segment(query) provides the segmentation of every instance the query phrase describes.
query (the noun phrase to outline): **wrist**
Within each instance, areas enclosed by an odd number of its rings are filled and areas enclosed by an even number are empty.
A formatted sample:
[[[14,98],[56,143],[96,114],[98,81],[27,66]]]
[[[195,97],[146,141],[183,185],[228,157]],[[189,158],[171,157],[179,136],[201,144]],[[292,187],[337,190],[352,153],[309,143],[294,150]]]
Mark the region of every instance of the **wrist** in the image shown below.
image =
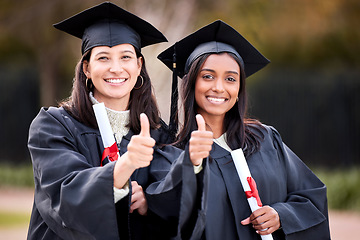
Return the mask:
[[[127,154],[126,153],[123,155],[116,161],[113,174],[114,182],[114,187],[121,189],[122,188],[125,186],[133,172],[137,169],[130,164],[129,164],[126,158],[127,158]]]

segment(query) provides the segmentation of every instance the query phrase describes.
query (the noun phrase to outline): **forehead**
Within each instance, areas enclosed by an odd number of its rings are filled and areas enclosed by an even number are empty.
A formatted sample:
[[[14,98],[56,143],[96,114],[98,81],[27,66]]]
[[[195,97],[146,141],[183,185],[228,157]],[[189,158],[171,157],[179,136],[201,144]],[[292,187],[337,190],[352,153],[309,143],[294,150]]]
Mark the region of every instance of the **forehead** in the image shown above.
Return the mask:
[[[98,46],[93,48],[92,51],[92,55],[94,55],[100,53],[114,53],[127,52],[131,52],[135,54],[136,52],[134,47],[130,44],[126,43],[127,44],[120,44],[112,47],[106,46]]]
[[[219,68],[223,69],[227,71],[235,71],[240,72],[240,67],[238,63],[230,54],[226,53],[220,53],[216,54],[212,54],[207,57],[202,66],[202,70],[204,68],[218,69]]]

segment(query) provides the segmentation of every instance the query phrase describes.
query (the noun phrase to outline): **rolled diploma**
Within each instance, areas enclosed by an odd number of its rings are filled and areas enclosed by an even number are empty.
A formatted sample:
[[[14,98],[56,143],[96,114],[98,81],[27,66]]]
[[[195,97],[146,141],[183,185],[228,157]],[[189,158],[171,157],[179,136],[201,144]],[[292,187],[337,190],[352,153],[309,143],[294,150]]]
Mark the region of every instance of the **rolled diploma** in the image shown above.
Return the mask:
[[[95,115],[99,128],[103,143],[105,149],[106,148],[112,146],[116,141],[108,118],[104,103],[93,104],[93,110],[94,108]]]
[[[249,184],[247,180],[247,177],[251,177],[251,174],[245,159],[243,152],[241,148],[240,148],[231,152],[232,157],[239,177],[244,190],[245,191],[251,191]],[[247,198],[250,208],[252,212],[260,208],[257,203],[257,202],[256,198],[252,197],[251,198]],[[273,235],[270,234],[266,235],[260,235],[262,239],[263,240],[273,240],[272,236]]]

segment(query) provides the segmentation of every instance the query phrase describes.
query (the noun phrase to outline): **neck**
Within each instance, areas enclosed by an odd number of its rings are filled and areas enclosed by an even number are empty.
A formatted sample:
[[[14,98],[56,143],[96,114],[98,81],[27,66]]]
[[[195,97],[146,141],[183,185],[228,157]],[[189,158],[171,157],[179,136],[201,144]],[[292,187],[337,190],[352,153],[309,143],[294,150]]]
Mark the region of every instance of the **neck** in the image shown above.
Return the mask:
[[[127,110],[128,102],[127,103],[110,101],[105,102],[104,100],[104,102],[105,106],[110,109],[116,111],[123,111]]]
[[[206,127],[208,131],[212,131],[215,139],[220,137],[224,132],[224,116],[214,116],[210,117],[206,116],[203,116],[206,123]]]
[[[93,104],[103,102],[106,108],[116,111],[126,111],[129,103],[129,99],[108,99],[102,99],[101,97],[97,96],[96,96],[92,93],[90,93],[90,97]]]

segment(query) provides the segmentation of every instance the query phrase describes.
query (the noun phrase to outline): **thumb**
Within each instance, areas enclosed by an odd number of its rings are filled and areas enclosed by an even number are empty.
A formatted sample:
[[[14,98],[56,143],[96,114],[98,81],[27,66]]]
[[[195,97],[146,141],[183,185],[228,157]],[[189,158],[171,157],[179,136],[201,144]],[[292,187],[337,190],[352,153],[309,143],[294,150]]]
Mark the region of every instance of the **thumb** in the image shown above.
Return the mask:
[[[198,126],[198,130],[201,131],[206,131],[205,121],[203,117],[201,116],[203,115],[197,114],[196,117],[197,124]]]
[[[139,135],[145,137],[150,137],[150,126],[148,118],[146,114],[145,113],[141,113],[140,116],[140,120],[141,130]]]

